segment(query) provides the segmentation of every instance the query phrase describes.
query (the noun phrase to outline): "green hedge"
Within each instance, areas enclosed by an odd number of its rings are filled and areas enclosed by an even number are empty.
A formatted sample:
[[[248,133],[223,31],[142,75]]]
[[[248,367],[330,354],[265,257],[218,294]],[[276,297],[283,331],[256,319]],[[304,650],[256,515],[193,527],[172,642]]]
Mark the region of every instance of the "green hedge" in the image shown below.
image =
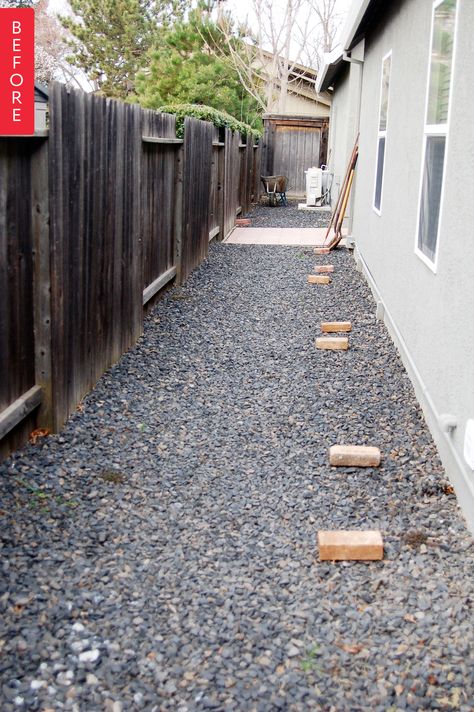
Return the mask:
[[[259,130],[253,128],[249,125],[236,119],[226,112],[218,110],[208,106],[193,104],[171,104],[162,106],[157,109],[159,112],[172,114],[176,116],[176,134],[177,138],[184,138],[184,123],[185,117],[190,117],[210,122],[215,126],[219,128],[228,128],[233,131],[237,131],[244,135],[249,135],[256,139],[260,138],[262,134]]]

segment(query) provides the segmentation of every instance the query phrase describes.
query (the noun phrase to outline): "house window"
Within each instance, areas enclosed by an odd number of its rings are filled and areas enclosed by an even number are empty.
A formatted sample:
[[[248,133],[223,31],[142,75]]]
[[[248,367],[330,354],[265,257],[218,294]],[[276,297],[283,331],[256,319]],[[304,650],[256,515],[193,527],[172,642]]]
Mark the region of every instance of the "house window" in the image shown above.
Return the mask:
[[[435,271],[436,269],[438,239],[446,158],[446,151],[448,128],[450,92],[452,77],[456,13],[456,0],[436,0],[433,5],[429,74],[423,146],[422,168],[416,246],[416,253]]]
[[[391,51],[382,59],[381,89],[380,98],[376,164],[375,173],[375,180],[374,199],[373,206],[375,211],[380,215],[381,213],[384,164],[386,145],[386,139],[388,115],[389,91],[391,64]]]

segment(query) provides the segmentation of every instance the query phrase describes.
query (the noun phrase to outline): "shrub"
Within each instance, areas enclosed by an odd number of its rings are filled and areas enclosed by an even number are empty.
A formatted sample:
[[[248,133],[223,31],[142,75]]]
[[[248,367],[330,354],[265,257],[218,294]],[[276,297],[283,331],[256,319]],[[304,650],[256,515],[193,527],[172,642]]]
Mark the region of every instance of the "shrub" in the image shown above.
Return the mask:
[[[158,108],[159,112],[172,114],[176,116],[176,135],[179,139],[184,137],[184,122],[186,117],[190,117],[210,122],[218,128],[228,128],[234,131],[240,132],[243,136],[247,135],[251,136],[255,139],[260,139],[262,132],[245,123],[238,120],[226,112],[218,110],[208,106],[193,104],[169,104]]]

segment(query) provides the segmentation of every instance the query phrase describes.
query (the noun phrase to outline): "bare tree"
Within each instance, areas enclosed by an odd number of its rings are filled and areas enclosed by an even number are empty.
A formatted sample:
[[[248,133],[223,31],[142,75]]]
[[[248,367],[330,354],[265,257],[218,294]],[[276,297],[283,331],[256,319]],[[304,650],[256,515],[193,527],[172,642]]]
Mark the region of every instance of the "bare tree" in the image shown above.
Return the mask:
[[[67,42],[68,34],[56,17],[49,10],[49,0],[0,0],[0,8],[10,8],[17,7],[21,8],[32,7],[35,12],[35,79],[46,84],[53,80],[58,80],[69,85],[75,85],[84,89],[86,83],[78,78],[77,71],[73,69],[66,59],[70,50]]]
[[[335,41],[342,24],[342,20],[345,14],[341,9],[342,6],[339,0],[309,0],[311,6],[311,10],[317,20],[315,30],[316,37],[315,46],[317,50],[316,57],[316,68],[320,67],[323,54],[331,52],[335,45]]]
[[[244,87],[258,102],[264,112],[269,111],[285,112],[288,94],[296,85],[309,81],[303,65],[318,67],[323,53],[331,49],[338,27],[337,0],[252,0],[252,13],[245,23],[236,26],[229,13],[225,11],[225,0],[220,0],[218,7],[218,24],[222,33],[221,55],[227,55],[238,73]]]
[[[38,80],[47,83],[53,80],[58,80],[66,84],[84,88],[84,83],[79,80],[76,70],[66,61],[70,50],[68,43],[68,33],[56,17],[48,11],[49,0],[36,0],[34,4],[35,14],[35,75]]]

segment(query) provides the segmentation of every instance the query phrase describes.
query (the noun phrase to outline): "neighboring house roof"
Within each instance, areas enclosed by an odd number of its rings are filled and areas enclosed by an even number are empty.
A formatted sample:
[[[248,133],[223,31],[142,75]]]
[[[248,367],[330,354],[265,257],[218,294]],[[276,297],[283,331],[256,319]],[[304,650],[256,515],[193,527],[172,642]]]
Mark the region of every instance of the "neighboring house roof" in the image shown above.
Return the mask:
[[[330,106],[331,102],[329,95],[316,96],[315,90],[315,85],[318,75],[318,71],[302,64],[290,61],[289,63],[292,68],[290,75],[290,83],[288,89],[289,93],[301,96],[314,102]],[[273,59],[273,54],[267,50],[263,50],[262,54],[269,60]]]
[[[288,64],[294,67],[294,74],[301,76],[306,76],[310,80],[315,80],[318,74],[317,70],[314,69],[299,63],[294,62],[291,60],[289,60]],[[273,53],[267,50],[261,50],[261,54],[265,57],[269,59],[273,59]],[[280,61],[284,58],[279,57]]]
[[[34,86],[35,91],[34,92],[35,97],[35,101],[46,103],[49,101],[49,91],[47,86],[35,81]]]
[[[340,47],[324,57],[324,62],[319,74],[315,87],[317,92],[325,91],[335,83],[342,73],[344,66],[344,54],[351,51],[365,36],[367,32],[376,22],[384,9],[388,11],[390,4],[385,0],[354,0],[349,8],[348,14],[342,31]]]

